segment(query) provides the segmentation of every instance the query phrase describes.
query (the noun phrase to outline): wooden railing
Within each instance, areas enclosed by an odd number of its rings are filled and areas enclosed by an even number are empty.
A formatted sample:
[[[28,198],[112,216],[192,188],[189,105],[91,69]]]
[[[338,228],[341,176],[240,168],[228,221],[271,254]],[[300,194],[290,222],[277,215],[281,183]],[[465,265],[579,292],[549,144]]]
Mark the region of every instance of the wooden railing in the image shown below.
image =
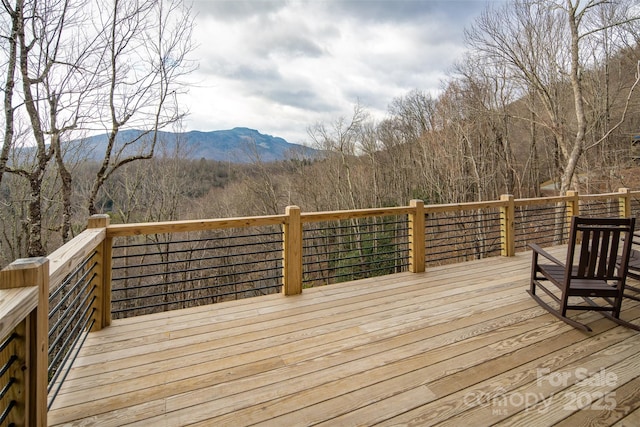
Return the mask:
[[[640,192],[622,189],[615,193],[592,195],[580,195],[570,192],[565,196],[534,199],[515,199],[509,195],[502,196],[498,201],[425,206],[421,200],[412,200],[409,206],[332,212],[302,213],[297,206],[287,207],[285,214],[273,216],[134,224],[109,224],[108,215],[97,215],[89,219],[87,230],[45,258],[19,259],[0,271],[0,401],[0,419],[7,425],[30,425],[45,426],[47,409],[55,395],[50,382],[61,384],[65,375],[59,371],[69,367],[88,332],[106,327],[111,323],[112,293],[112,266],[114,239],[221,230],[254,229],[262,227],[276,227],[283,237],[273,242],[281,248],[281,257],[275,257],[283,295],[301,294],[305,283],[304,254],[304,236],[311,224],[348,222],[358,231],[363,225],[357,221],[388,217],[405,218],[401,221],[378,221],[383,228],[392,224],[396,233],[386,239],[398,238],[386,246],[406,248],[407,262],[401,261],[396,264],[414,273],[424,272],[427,265],[494,255],[511,256],[533,241],[549,244],[560,243],[571,217],[580,214],[587,216],[630,216],[640,214]],[[57,327],[68,321],[69,330],[80,331],[60,339],[59,333],[52,330],[53,318]],[[67,349],[53,356],[49,352],[52,340],[68,343]],[[69,301],[62,299],[51,304],[55,312],[49,313],[50,298],[70,297]],[[72,311],[81,314],[64,321],[64,314]],[[63,361],[52,368],[52,356]],[[78,308],[70,309],[74,301],[79,301]],[[448,252],[446,257],[435,256],[444,252]],[[332,257],[340,256],[340,252],[332,252]],[[397,225],[406,220],[406,227]],[[331,225],[318,230],[329,230]],[[252,256],[252,251],[242,256]]]
[[[30,258],[16,261],[0,272],[1,297],[0,302],[0,332],[3,342],[0,360],[3,364],[2,390],[6,390],[1,400],[3,422],[7,425],[46,426],[47,379],[48,317],[49,260],[45,258]]]

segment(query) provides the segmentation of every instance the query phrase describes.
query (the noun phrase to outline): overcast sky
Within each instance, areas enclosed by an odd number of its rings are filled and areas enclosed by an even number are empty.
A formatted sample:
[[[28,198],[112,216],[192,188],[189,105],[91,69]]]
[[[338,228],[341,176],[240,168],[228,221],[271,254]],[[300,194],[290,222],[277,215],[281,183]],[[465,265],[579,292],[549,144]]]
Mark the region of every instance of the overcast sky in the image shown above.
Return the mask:
[[[331,123],[340,117],[349,117],[358,101],[377,119],[383,118],[391,101],[415,89],[429,92],[436,96],[452,64],[464,54],[463,31],[487,5],[485,0],[194,0],[194,10],[197,15],[194,41],[197,45],[194,55],[200,66],[189,78],[194,85],[183,101],[190,113],[185,125],[187,130],[219,130],[242,126],[256,129],[263,133],[282,137],[293,143],[308,143],[307,128],[318,122]]]

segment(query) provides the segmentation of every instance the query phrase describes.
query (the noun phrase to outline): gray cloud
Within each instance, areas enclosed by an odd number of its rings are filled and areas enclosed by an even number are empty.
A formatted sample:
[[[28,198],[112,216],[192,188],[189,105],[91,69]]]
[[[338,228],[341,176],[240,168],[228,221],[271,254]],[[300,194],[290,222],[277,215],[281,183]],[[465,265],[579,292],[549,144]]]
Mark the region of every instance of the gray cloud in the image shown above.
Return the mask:
[[[471,17],[475,16],[485,5],[485,0],[337,0],[327,2],[327,6],[330,10],[350,16],[355,19],[371,23],[394,22],[398,23],[419,22],[426,18],[435,17],[442,21],[465,22]]]
[[[201,16],[205,16],[210,15],[217,19],[224,20],[244,21],[248,18],[276,12],[287,6],[288,0],[194,0],[193,5],[194,11]]]
[[[319,94],[308,89],[291,89],[284,87],[267,90],[263,93],[265,97],[279,104],[316,112],[328,113],[337,111],[336,105],[326,100]]]
[[[293,28],[280,27],[274,26],[258,29],[250,35],[247,36],[247,43],[251,48],[254,53],[264,56],[270,54],[281,55],[287,57],[319,57],[325,54],[324,50],[318,43],[314,41],[313,37]]]
[[[440,90],[442,80],[455,61],[464,54],[463,29],[485,6],[484,1],[457,0],[195,0],[194,8],[198,13],[196,35],[199,44],[200,68],[193,78],[198,84],[197,93],[185,100],[192,115],[186,126],[198,126],[201,130],[247,126],[297,142],[304,141],[307,126],[320,121],[331,122],[341,116],[349,117],[356,102],[372,110],[374,117],[380,119],[393,99],[416,89],[434,93]]]

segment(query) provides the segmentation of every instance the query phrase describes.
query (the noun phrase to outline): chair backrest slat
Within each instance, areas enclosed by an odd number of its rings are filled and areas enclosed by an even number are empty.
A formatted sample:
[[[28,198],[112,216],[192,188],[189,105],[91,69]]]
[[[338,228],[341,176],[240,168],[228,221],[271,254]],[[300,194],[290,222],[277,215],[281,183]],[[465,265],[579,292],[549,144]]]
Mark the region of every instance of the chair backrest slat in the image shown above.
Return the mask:
[[[623,237],[620,230],[616,230],[612,239],[612,247],[610,251],[610,255],[608,261],[609,265],[608,266],[608,270],[610,274],[614,274],[618,271],[617,268],[617,262],[619,249],[619,245]],[[628,239],[631,237],[630,234],[627,234],[626,237]],[[619,278],[622,274],[617,274]],[[634,231],[632,230],[629,232],[631,233]]]
[[[579,246],[577,265],[573,270],[572,278],[583,279],[617,280],[623,276],[626,266],[617,269],[617,261],[622,240],[626,246],[632,240],[633,220],[622,218],[591,218],[573,217],[569,244],[569,261],[573,261],[573,255]]]
[[[601,240],[600,244],[601,246],[599,259],[596,276],[602,278],[607,277],[613,272],[608,268],[611,257],[611,252],[609,249],[613,249],[616,243],[611,240],[616,238],[615,235],[616,233],[611,230],[604,230],[601,234]],[[610,242],[613,243],[610,248],[609,245]]]
[[[601,254],[600,249],[601,239],[601,235],[600,230],[595,230],[589,230],[588,237],[583,237],[583,242],[590,242],[590,253],[589,262],[586,269],[587,271],[585,275],[587,277],[596,277],[596,270],[597,262]]]

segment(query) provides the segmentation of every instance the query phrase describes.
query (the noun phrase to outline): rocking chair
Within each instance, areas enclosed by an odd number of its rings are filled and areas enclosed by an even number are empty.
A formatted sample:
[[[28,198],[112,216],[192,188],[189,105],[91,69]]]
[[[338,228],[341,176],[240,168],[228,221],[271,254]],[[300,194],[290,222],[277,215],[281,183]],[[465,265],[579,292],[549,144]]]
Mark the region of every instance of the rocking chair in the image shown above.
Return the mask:
[[[533,251],[531,276],[529,293],[541,306],[560,319],[577,328],[587,331],[592,331],[589,326],[567,317],[567,310],[592,310],[601,312],[604,316],[622,325],[639,330],[640,326],[620,319],[620,313],[629,261],[635,218],[594,218],[572,217],[566,264],[560,261],[535,244],[529,244]],[[559,306],[555,309],[536,294],[536,287],[542,290]],[[555,285],[560,290],[560,295],[553,291],[549,284]],[[579,303],[574,302],[579,298]]]

